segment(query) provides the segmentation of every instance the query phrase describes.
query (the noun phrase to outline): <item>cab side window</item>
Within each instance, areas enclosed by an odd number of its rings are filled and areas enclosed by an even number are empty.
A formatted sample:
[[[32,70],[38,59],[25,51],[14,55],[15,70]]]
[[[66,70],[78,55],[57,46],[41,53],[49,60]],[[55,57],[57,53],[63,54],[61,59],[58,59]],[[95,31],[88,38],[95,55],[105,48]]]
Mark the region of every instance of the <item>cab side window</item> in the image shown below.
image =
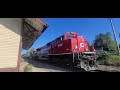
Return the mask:
[[[62,36],[58,38],[57,41],[59,44],[62,40],[63,42],[63,36]]]
[[[68,39],[73,38],[73,35],[69,34],[70,35],[66,35],[67,40]]]

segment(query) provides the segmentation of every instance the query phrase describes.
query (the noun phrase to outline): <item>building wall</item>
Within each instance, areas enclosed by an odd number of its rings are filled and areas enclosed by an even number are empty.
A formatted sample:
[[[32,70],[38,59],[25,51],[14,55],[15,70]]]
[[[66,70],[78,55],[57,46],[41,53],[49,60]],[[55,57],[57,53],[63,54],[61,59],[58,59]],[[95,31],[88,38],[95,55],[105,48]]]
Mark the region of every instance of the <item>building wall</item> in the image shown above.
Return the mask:
[[[3,69],[3,71],[6,67],[8,71],[9,68],[17,68],[18,64],[18,57],[20,60],[20,51],[21,53],[20,49],[23,48],[19,45],[21,45],[21,32],[22,26],[21,19],[15,18],[0,18],[0,69]]]

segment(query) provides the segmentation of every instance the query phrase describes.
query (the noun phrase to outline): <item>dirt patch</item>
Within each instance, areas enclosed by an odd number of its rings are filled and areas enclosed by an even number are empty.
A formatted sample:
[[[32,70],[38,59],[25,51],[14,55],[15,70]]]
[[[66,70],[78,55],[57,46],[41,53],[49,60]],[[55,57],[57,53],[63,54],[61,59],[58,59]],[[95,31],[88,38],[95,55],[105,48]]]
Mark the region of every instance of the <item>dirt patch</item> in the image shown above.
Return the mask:
[[[22,57],[22,60],[20,64],[20,68],[19,72],[24,72],[24,67],[30,63],[26,62]]]
[[[54,63],[53,63],[46,61],[42,60],[44,61],[40,60],[34,60],[30,58],[24,58],[27,63],[32,64],[33,68],[32,66],[32,71],[30,72],[84,72],[79,69],[73,68],[71,68],[60,64]]]
[[[110,66],[102,65],[98,65],[99,69],[104,71],[113,72],[120,72],[120,67]]]

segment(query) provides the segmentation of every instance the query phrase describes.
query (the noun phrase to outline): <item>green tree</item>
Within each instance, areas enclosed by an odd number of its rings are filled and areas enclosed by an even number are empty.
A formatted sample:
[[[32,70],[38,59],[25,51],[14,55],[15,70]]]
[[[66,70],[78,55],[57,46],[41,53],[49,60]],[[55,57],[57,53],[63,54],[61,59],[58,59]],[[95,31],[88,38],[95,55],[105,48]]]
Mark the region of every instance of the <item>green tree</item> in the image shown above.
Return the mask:
[[[99,35],[96,35],[94,45],[96,49],[99,48],[103,49],[104,41],[104,34],[100,33]]]
[[[26,54],[22,54],[23,58],[25,55]]]
[[[110,50],[114,50],[115,52],[116,48],[116,44],[115,41],[112,41],[110,44]]]
[[[30,55],[30,50],[29,50],[26,52],[26,56],[29,57]]]
[[[110,50],[110,45],[112,41],[112,40],[110,32],[106,32],[108,33],[105,33],[104,38],[104,49],[106,50]]]
[[[113,41],[110,33],[111,32],[107,32],[104,34],[100,33],[99,35],[96,35],[95,42],[94,43],[95,49],[101,48],[106,51],[116,51],[116,45],[114,39]]]
[[[120,32],[119,34],[119,39],[120,37]],[[119,47],[120,49],[120,45],[119,43]]]
[[[30,56],[32,56],[33,51],[37,50],[35,48],[31,48],[30,51]]]
[[[110,52],[114,54],[117,54],[116,44],[114,40],[112,40],[112,42],[110,44]]]
[[[35,51],[35,48],[31,48],[30,51],[31,52]]]

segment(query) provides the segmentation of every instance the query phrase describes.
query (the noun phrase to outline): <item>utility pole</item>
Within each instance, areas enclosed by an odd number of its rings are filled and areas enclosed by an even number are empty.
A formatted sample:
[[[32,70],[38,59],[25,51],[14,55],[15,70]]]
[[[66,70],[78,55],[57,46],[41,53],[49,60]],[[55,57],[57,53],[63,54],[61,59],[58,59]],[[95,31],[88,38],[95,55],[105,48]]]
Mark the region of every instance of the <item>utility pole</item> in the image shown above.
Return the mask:
[[[119,34],[119,39],[120,37],[120,32]]]
[[[111,18],[110,17],[110,21],[112,29],[114,36],[114,38],[116,43],[116,47],[118,51],[118,55],[120,55],[119,44],[118,46],[116,35],[115,29]]]

